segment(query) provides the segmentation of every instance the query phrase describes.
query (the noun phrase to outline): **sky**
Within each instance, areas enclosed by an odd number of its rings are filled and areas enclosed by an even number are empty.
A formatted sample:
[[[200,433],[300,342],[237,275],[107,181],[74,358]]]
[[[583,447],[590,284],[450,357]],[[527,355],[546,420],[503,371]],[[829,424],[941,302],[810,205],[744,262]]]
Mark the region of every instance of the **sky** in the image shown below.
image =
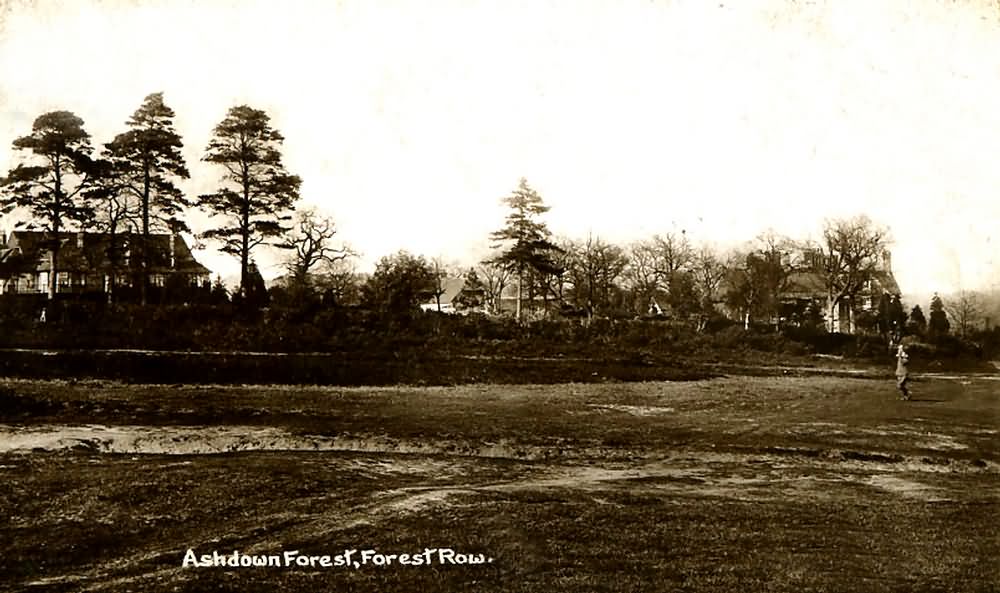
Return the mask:
[[[904,295],[1000,287],[997,237],[1000,201],[1000,8],[987,0],[704,0],[600,1],[356,0],[326,1],[122,0],[57,2],[0,0],[0,171],[14,166],[13,139],[28,134],[35,116],[62,108],[82,117],[96,147],[112,140],[148,94],[161,91],[176,117],[192,178],[181,185],[190,196],[214,190],[221,172],[201,159],[213,128],[235,104],[264,109],[285,138],[283,158],[289,171],[302,177],[302,206],[314,206],[337,221],[340,238],[362,253],[359,268],[367,272],[379,257],[401,250],[471,265],[489,252],[489,233],[500,228],[506,213],[500,201],[524,176],[552,209],[544,218],[555,235],[581,239],[591,234],[619,244],[681,229],[693,240],[729,249],[769,229],[799,239],[819,239],[824,220],[864,214],[891,229],[894,270]],[[196,256],[223,277],[237,274],[239,261],[208,248]],[[257,254],[265,278],[282,273],[273,254]],[[195,232],[210,228],[204,217],[190,217]]]

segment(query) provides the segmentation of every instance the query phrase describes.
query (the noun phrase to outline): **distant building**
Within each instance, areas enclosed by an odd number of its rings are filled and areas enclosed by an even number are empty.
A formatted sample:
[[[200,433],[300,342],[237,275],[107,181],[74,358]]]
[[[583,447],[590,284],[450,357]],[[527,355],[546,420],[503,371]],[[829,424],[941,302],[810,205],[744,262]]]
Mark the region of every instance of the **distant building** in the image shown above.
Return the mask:
[[[892,271],[891,254],[888,250],[883,250],[874,271],[853,299],[843,299],[838,304],[831,323],[830,315],[831,303],[822,267],[822,253],[817,251],[807,251],[802,254],[803,265],[791,274],[786,283],[786,288],[782,293],[782,304],[800,310],[811,307],[820,312],[827,327],[842,333],[856,333],[856,318],[859,313],[878,309],[882,296],[900,297],[900,289]]]
[[[483,311],[483,304],[485,300],[485,289],[472,287],[464,278],[443,278],[440,282],[440,296],[430,295],[428,299],[419,305],[423,311],[438,311],[451,314],[456,313],[467,313],[477,311]]]
[[[57,293],[85,293],[108,292],[111,286],[130,286],[138,276],[141,261],[138,254],[142,244],[139,235],[78,232],[63,232],[58,235],[59,246],[56,270],[52,270],[50,255],[52,243],[51,233],[37,231],[14,231],[4,239],[0,254],[0,264],[9,263],[10,270],[0,281],[0,294],[43,294],[47,292],[50,274],[56,274]],[[148,239],[148,272],[151,285],[163,287],[170,278],[179,278],[184,284],[202,286],[210,281],[211,271],[196,260],[183,238],[177,234],[152,234]]]

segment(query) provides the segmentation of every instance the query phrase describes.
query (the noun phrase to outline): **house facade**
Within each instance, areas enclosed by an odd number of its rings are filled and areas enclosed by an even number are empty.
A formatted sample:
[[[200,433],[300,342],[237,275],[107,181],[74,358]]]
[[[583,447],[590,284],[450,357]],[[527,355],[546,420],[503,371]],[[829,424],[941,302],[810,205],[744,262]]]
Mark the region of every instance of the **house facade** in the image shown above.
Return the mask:
[[[83,294],[88,293],[107,293],[117,286],[131,286],[137,277],[141,264],[141,249],[146,248],[150,285],[161,287],[172,281],[188,285],[203,286],[210,281],[211,271],[195,259],[185,240],[179,234],[151,234],[147,243],[139,235],[78,232],[61,232],[56,239],[50,233],[38,231],[15,231],[5,238],[0,253],[0,265],[6,265],[5,273],[0,280],[0,294],[47,294],[51,274],[55,274],[57,293]],[[57,270],[52,269],[51,253],[55,240],[59,242],[58,249]]]
[[[828,330],[843,333],[855,333],[857,329],[856,321],[859,314],[877,310],[884,297],[899,298],[902,293],[892,271],[891,252],[884,249],[878,258],[875,268],[858,293],[852,298],[843,299],[833,307],[822,269],[822,253],[815,251],[808,251],[802,254],[802,263],[789,276],[781,295],[782,304],[786,311],[814,311],[822,319]]]

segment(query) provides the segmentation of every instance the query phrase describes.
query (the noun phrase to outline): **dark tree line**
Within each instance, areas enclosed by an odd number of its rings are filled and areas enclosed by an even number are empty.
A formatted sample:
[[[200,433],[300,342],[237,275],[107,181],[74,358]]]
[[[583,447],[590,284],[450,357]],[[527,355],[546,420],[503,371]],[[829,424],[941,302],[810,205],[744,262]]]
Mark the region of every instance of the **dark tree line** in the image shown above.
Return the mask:
[[[177,181],[190,178],[181,150],[184,144],[174,128],[174,112],[164,102],[162,92],[149,95],[126,124],[127,129],[105,145],[102,153],[96,156],[82,119],[67,111],[48,112],[35,119],[30,134],[16,139],[12,146],[22,159],[1,182],[0,213],[9,214],[18,209],[28,215],[16,227],[45,232],[50,271],[58,269],[60,250],[59,233],[69,231],[97,231],[112,236],[108,256],[112,271],[112,291],[116,269],[123,263],[114,237],[128,234],[131,253],[140,266],[135,282],[145,303],[149,285],[150,237],[153,232],[190,232],[184,217],[186,209],[197,208],[210,214],[213,224],[201,237],[220,243],[222,251],[240,259],[241,291],[245,291],[252,280],[250,273],[255,249],[263,245],[289,247],[285,233],[291,230],[292,210],[299,197],[300,178],[285,171],[281,156],[282,135],[272,128],[268,114],[245,105],[233,107],[215,128],[202,160],[219,165],[224,170],[218,190],[191,200],[177,186]],[[49,274],[48,298],[53,298],[57,290],[57,274]]]
[[[262,281],[253,256],[264,245],[286,250],[284,290],[290,300],[308,300],[319,294],[336,303],[357,303],[384,313],[413,310],[427,298],[441,300],[446,272],[439,262],[403,252],[380,259],[370,279],[360,282],[349,261],[354,252],[336,241],[336,224],[313,210],[295,211],[302,179],[286,171],[281,155],[284,138],[264,111],[244,105],[231,108],[216,127],[201,159],[220,168],[217,190],[191,199],[177,185],[191,176],[182,155],[183,143],[174,126],[175,115],[159,92],[148,95],[120,132],[96,154],[81,118],[65,110],[39,115],[28,134],[12,142],[20,159],[3,180],[0,212],[28,215],[18,227],[44,231],[50,271],[59,267],[61,232],[90,230],[110,234],[111,291],[116,287],[116,270],[126,271],[114,237],[127,235],[139,272],[129,283],[146,303],[150,280],[150,236],[160,232],[190,232],[184,216],[193,207],[210,215],[211,227],[200,235],[240,261],[240,296],[246,300],[266,302]],[[502,227],[490,234],[494,254],[462,274],[471,288],[461,305],[500,314],[513,301],[509,314],[520,321],[530,314],[557,312],[579,317],[664,315],[703,323],[723,310],[744,324],[816,324],[825,316],[831,331],[839,309],[846,309],[848,327],[893,334],[912,332],[946,335],[953,320],[962,336],[975,328],[982,310],[974,295],[959,295],[948,310],[937,296],[931,304],[929,320],[917,306],[907,318],[898,295],[881,295],[860,315],[859,299],[870,291],[889,242],[888,229],[864,217],[827,221],[819,242],[796,241],[769,231],[739,249],[724,252],[677,229],[619,246],[591,234],[584,239],[555,238],[543,219],[550,207],[523,178],[502,201],[509,210]],[[816,284],[807,290],[826,295],[823,303],[791,299],[806,275]],[[12,259],[2,263],[0,275],[12,276],[26,264]],[[47,292],[50,299],[58,290],[56,274],[49,274]]]

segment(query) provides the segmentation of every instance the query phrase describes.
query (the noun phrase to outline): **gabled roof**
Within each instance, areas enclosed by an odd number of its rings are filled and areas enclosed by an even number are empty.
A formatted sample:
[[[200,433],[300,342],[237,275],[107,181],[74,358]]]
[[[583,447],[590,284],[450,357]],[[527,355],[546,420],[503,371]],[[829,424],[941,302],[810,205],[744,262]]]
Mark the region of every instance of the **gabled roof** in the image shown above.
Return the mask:
[[[84,271],[105,269],[111,266],[111,256],[117,250],[121,265],[127,252],[140,247],[141,237],[137,235],[123,234],[61,232],[58,237],[60,243],[58,264],[60,270]],[[152,234],[149,238],[149,273],[181,273],[197,275],[206,275],[212,272],[196,260],[182,236],[166,234]],[[50,271],[50,261],[45,255],[51,244],[50,234],[40,231],[15,231],[10,234],[7,247],[11,249],[19,249],[27,257],[36,259],[36,271]],[[170,266],[171,246],[172,239],[174,252],[174,267]]]
[[[883,292],[887,292],[893,295],[900,295],[901,293],[900,288],[894,276],[891,272],[883,271],[877,271],[873,276],[873,280],[880,286]]]
[[[440,289],[443,291],[439,298],[432,296],[430,300],[435,304],[439,302],[443,305],[450,304],[460,295],[465,285],[465,279],[461,278],[443,278],[440,282]]]
[[[812,297],[820,295],[826,295],[827,291],[825,279],[821,273],[817,272],[807,272],[799,271],[790,273],[786,281],[786,289],[783,294],[790,297]]]

